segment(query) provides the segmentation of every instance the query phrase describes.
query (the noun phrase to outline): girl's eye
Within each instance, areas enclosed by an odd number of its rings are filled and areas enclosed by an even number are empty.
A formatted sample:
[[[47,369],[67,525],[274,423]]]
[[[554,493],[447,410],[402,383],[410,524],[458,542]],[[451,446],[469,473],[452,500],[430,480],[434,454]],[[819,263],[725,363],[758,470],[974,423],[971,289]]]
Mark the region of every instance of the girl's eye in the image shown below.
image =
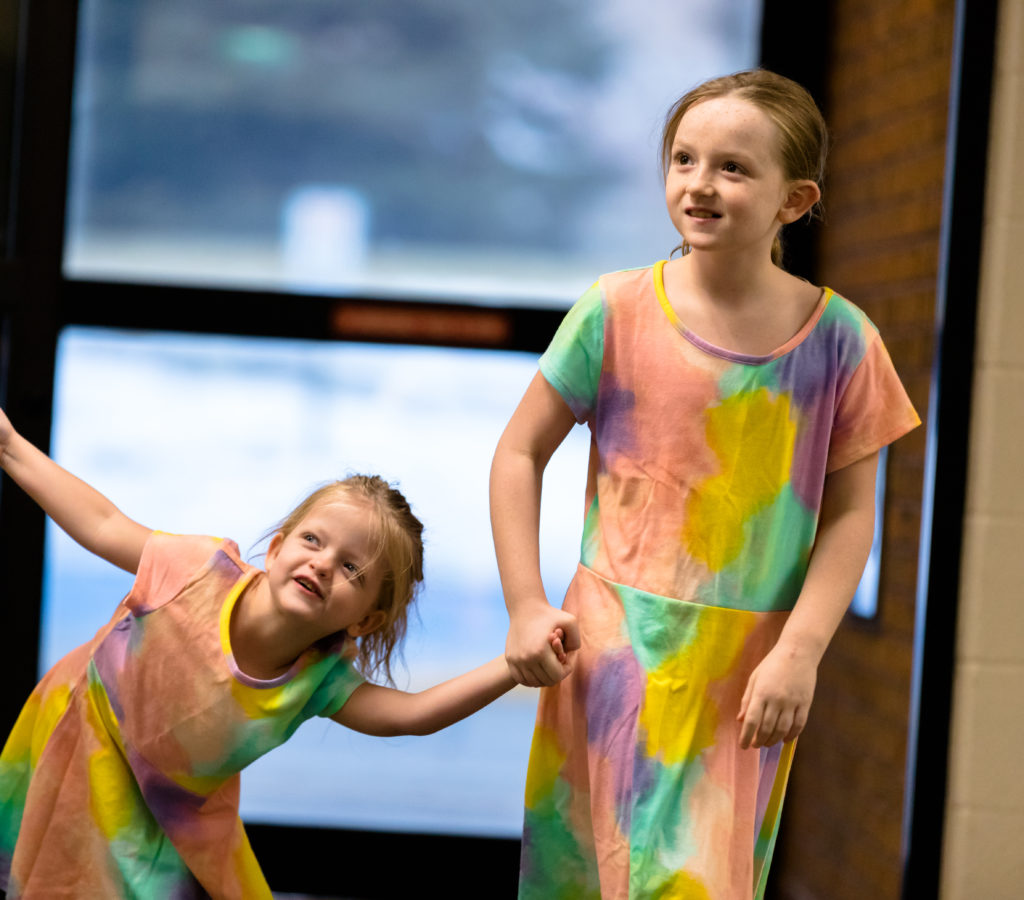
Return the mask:
[[[688,165],[690,161],[690,156],[686,153],[681,152],[676,155],[676,162],[681,165]]]
[[[737,164],[733,162],[727,162],[723,167],[727,172],[732,173],[739,173],[742,171],[741,167]]]
[[[316,544],[317,540],[314,534],[308,533],[304,533],[302,536],[302,540],[308,543]]]

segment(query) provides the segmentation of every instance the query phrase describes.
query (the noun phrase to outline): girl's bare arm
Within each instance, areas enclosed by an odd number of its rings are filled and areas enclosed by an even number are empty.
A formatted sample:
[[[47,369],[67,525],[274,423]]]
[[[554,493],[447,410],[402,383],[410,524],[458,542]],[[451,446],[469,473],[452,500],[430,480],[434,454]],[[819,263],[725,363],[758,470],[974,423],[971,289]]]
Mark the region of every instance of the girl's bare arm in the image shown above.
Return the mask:
[[[803,588],[776,645],[752,673],[741,706],[741,747],[759,747],[793,739],[804,729],[814,692],[818,665],[856,590],[871,546],[874,524],[874,496],[878,457],[877,452],[827,476],[817,534]]]
[[[334,721],[360,732],[377,736],[420,735],[436,732],[474,713],[510,690],[516,683],[510,674],[504,657],[498,657],[484,665],[421,692],[411,693],[367,683],[356,689],[340,711],[332,717]]]
[[[6,415],[0,410],[0,465],[15,482],[32,497],[53,520],[78,543],[91,552],[132,573],[137,571],[143,547],[151,531],[123,514],[107,498],[60,466],[16,432]]]
[[[579,648],[579,637],[575,617],[548,604],[541,579],[539,557],[539,525],[542,475],[550,457],[575,423],[572,412],[557,392],[539,372],[534,378],[499,441],[492,464],[490,483],[491,522],[500,577],[510,618],[506,655],[510,670],[517,681],[530,686],[551,685],[561,680],[569,671],[568,665],[560,661],[550,643],[550,635],[558,629],[562,630],[564,649],[570,651]]]

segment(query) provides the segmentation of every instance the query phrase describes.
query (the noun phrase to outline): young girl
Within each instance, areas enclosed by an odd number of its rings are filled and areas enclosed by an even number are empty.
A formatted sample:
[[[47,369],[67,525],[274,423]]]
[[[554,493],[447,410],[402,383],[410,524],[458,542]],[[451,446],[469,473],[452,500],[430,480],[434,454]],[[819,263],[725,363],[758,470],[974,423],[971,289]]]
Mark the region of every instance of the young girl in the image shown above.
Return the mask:
[[[680,258],[602,277],[569,312],[499,443],[491,472],[492,526],[511,623],[506,650],[511,672],[523,684],[544,684],[528,774],[520,895],[526,898],[704,898],[744,900],[763,894],[795,739],[806,723],[819,661],[854,592],[871,544],[877,451],[919,423],[873,324],[849,301],[788,274],[781,267],[780,229],[812,211],[819,201],[826,145],[825,124],[808,93],[789,80],[761,70],[715,79],[684,95],[670,111],[661,143],[667,206],[683,244]],[[590,425],[592,442],[581,561],[561,611],[548,605],[538,571],[537,516],[543,467],[575,421]],[[574,656],[571,677],[563,648]],[[548,639],[557,627],[565,640]]]
[[[0,886],[14,897],[268,898],[272,895],[248,844],[238,813],[240,769],[288,738],[305,719],[322,715],[361,732],[378,735],[425,734],[453,724],[500,696],[515,685],[502,658],[416,695],[367,683],[359,672],[388,671],[389,657],[404,632],[408,605],[422,576],[421,526],[401,494],[376,477],[358,476],[320,488],[283,521],[270,540],[264,572],[244,563],[233,541],[155,533],[126,517],[103,496],[64,470],[17,434],[0,411],[0,464],[74,540],[137,577],[130,592],[96,636],[57,663],[31,695],[0,757]]]

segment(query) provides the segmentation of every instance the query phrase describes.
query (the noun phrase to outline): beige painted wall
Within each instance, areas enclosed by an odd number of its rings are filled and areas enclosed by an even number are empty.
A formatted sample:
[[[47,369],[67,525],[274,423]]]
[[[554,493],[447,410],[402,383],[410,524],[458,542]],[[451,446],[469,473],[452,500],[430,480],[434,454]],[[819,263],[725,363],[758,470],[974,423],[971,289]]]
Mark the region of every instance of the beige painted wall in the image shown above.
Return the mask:
[[[970,461],[956,663],[949,786],[941,897],[945,900],[1016,900],[1024,896],[1024,1],[1001,0],[994,89],[976,363],[970,442]]]

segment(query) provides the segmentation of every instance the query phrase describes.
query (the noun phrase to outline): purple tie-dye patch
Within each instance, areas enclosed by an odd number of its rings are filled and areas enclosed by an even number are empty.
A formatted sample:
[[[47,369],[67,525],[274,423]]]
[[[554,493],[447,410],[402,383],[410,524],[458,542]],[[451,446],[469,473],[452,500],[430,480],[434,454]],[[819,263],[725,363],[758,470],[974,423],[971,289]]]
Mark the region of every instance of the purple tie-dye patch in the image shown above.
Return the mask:
[[[601,469],[607,469],[609,462],[622,455],[628,456],[636,452],[634,412],[636,404],[636,396],[633,391],[619,388],[615,383],[614,375],[605,372],[602,377],[599,411],[595,418],[595,437],[601,449]]]
[[[633,793],[633,773],[630,762],[636,741],[636,723],[644,692],[644,673],[630,647],[605,653],[596,664],[589,680],[586,701],[589,746],[592,755],[597,754],[611,770],[610,774],[614,798],[620,825],[625,830],[629,830],[630,798]]]
[[[97,648],[92,659],[112,711],[119,722],[123,720],[123,707],[121,703],[118,689],[128,651],[128,647],[132,632],[134,618],[129,612],[114,626]]]
[[[762,827],[775,781],[775,775],[784,745],[780,742],[771,746],[760,748],[759,769],[760,774],[756,804],[754,836],[759,835]],[[770,777],[765,777],[766,771]]]
[[[150,764],[141,754],[129,748],[127,754],[128,761],[148,807],[153,816],[167,834],[172,837],[183,828],[194,827],[196,814],[207,801],[207,797],[183,788]]]
[[[780,391],[788,393],[803,419],[803,425],[798,431],[791,475],[791,486],[795,495],[808,510],[816,512],[820,506],[827,454],[838,399],[863,355],[864,341],[860,334],[837,321],[822,321],[797,348],[778,360],[776,372]]]

